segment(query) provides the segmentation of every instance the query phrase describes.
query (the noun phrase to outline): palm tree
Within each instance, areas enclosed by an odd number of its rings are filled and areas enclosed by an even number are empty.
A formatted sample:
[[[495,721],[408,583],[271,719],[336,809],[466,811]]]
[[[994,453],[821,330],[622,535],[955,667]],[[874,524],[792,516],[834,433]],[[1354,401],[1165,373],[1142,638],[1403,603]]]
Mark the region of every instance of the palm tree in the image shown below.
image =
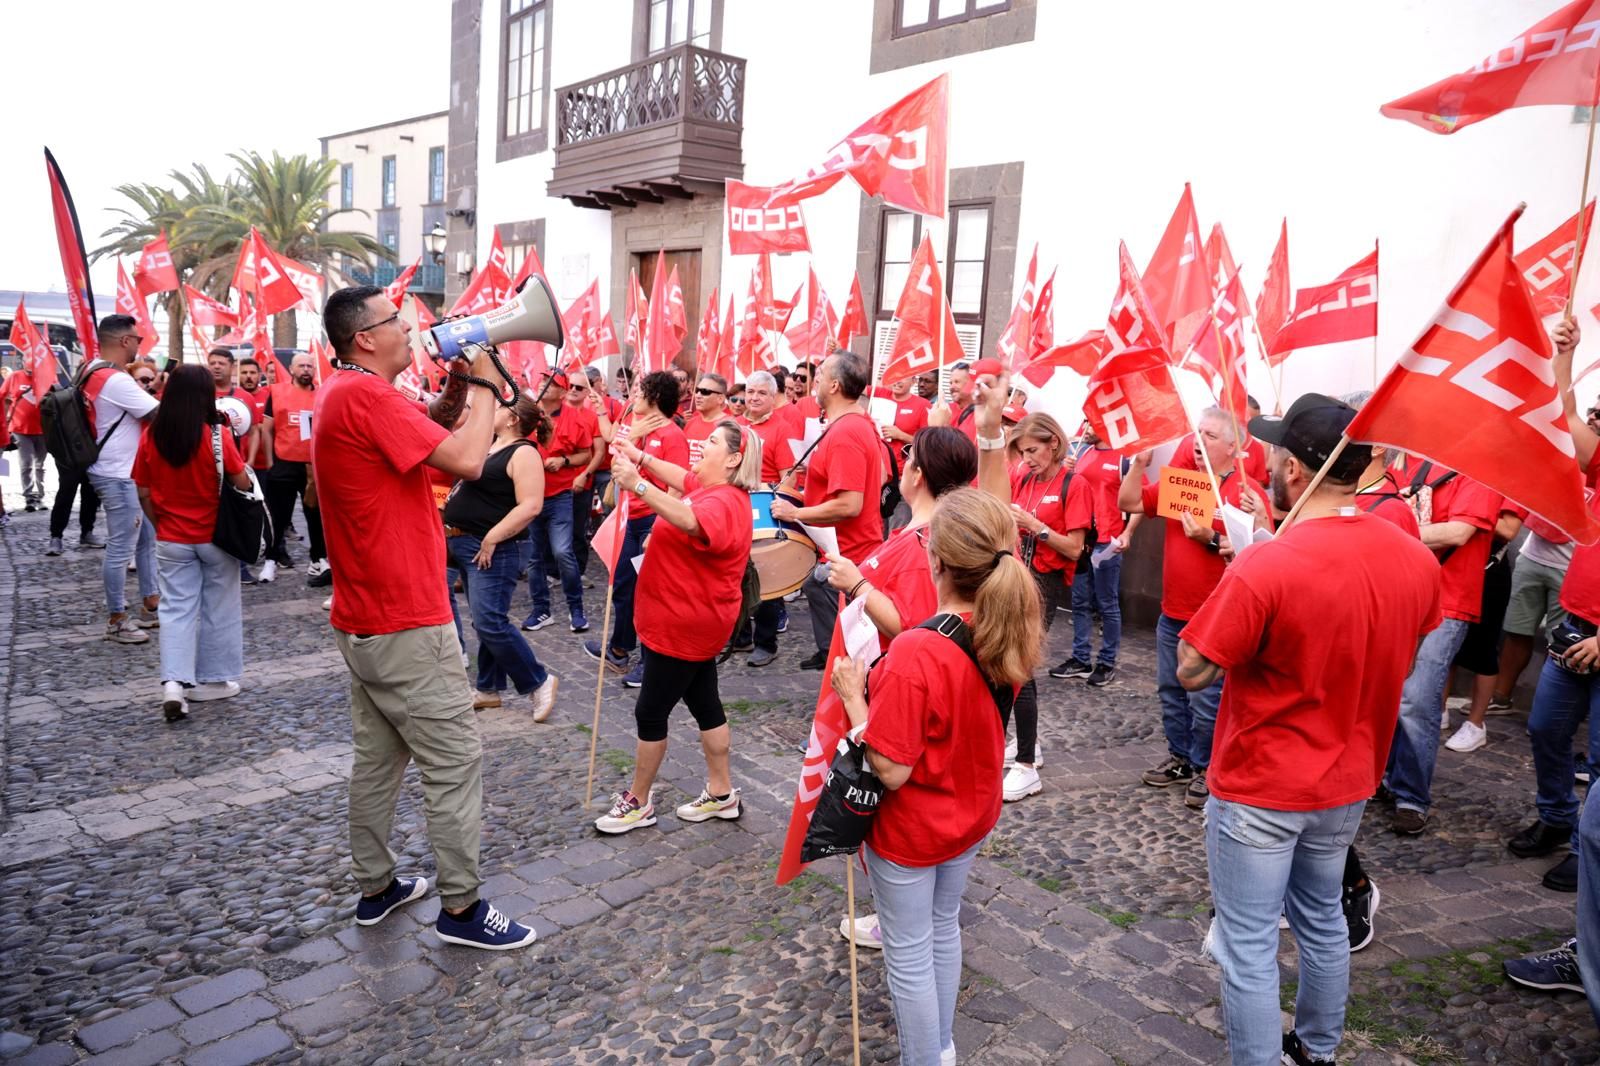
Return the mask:
[[[337,172],[337,163],[330,159],[313,159],[303,154],[285,157],[274,151],[269,159],[255,152],[234,153],[230,157],[238,167],[238,197],[224,204],[206,204],[197,209],[184,228],[189,239],[214,253],[196,266],[197,285],[214,284],[217,279],[232,278],[241,246],[253,225],[274,250],[329,275],[346,260],[371,268],[374,256],[392,261],[391,253],[379,242],[367,234],[327,232],[324,224],[330,218],[354,209],[330,209],[329,197]],[[274,345],[281,347],[297,346],[297,326],[293,312],[274,316]]]

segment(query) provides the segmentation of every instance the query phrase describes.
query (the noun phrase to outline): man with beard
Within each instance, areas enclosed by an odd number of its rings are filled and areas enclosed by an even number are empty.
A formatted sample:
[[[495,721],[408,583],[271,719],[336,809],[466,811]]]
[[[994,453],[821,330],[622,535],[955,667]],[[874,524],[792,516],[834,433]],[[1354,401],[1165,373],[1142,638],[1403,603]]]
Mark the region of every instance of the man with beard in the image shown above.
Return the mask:
[[[272,521],[274,541],[258,576],[260,583],[274,580],[278,568],[294,565],[285,547],[285,536],[298,497],[305,517],[311,557],[307,583],[310,587],[325,587],[333,583],[325,557],[322,525],[315,490],[310,474],[313,406],[315,402],[314,361],[309,352],[296,352],[290,364],[289,381],[273,385],[264,406],[263,434],[269,439],[273,461],[263,486]]]

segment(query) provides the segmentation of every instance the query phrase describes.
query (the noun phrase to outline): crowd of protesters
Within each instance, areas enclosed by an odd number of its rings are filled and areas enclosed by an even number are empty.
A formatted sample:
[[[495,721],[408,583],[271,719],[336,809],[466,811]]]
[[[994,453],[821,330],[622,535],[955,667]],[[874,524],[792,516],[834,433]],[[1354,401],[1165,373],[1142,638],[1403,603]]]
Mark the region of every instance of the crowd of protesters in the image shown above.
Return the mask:
[[[323,311],[337,370],[325,380],[308,354],[242,358],[226,347],[166,372],[138,357],[140,324],[120,314],[100,322],[98,359],[73,375],[99,454],[83,469],[58,469],[46,554],[60,556],[74,504],[79,548],[100,551],[106,640],[128,646],[159,639],[162,717],[179,723],[195,703],[237,696],[244,671],[242,585],[282,580],[303,527],[307,586],[329,589],[329,622],[350,674],[354,755],[349,808],[358,923],[371,924],[428,892],[426,879],[399,871],[387,839],[404,765],[418,765],[442,906],[436,930],[446,942],[499,950],[527,945],[535,934],[480,898],[481,745],[472,711],[505,705],[509,684],[534,723],[552,716],[558,684],[535,647],[556,620],[552,581],[572,633],[589,633],[594,610],[608,621],[583,649],[637,695],[634,775],[594,827],[618,835],[656,824],[653,787],[678,702],[695,718],[707,767],[704,790],[675,813],[688,822],[741,817],[718,671],[763,669],[779,657],[790,604],[805,601],[810,629],[789,639],[858,732],[888,793],[865,842],[875,913],[840,925],[856,944],[883,949],[905,1063],[954,1062],[953,1013],[960,972],[960,904],[969,867],[1004,807],[1042,793],[1041,686],[1114,683],[1121,640],[1120,569],[1141,523],[1163,525],[1155,688],[1167,755],[1139,778],[1204,813],[1214,916],[1206,944],[1222,970],[1224,1018],[1234,1062],[1330,1062],[1342,1037],[1350,955],[1373,942],[1380,895],[1354,844],[1372,802],[1401,837],[1427,832],[1440,745],[1466,757],[1488,744],[1485,715],[1514,713],[1533,654],[1544,646],[1528,718],[1536,817],[1506,843],[1515,856],[1558,856],[1542,884],[1577,896],[1575,940],[1505,967],[1529,987],[1587,990],[1600,1023],[1600,808],[1579,798],[1600,760],[1600,545],[1584,546],[1489,488],[1422,459],[1360,445],[1333,453],[1364,397],[1301,396],[1283,416],[1240,418],[1209,408],[1164,462],[1202,476],[1271,538],[1235,546],[1222,522],[1160,517],[1152,453],[1125,456],[1027,401],[991,359],[953,366],[942,403],[935,373],[875,389],[866,360],[847,351],[730,381],[716,373],[618,371],[611,391],[599,370],[553,370],[511,404],[486,354],[423,403],[391,386],[412,361],[411,330],[379,288],[337,291]],[[835,544],[793,590],[768,592],[752,554],[753,493],[771,493],[770,520]],[[0,388],[0,430],[18,465],[25,511],[45,509],[45,434],[30,383],[13,373]],[[213,543],[220,490],[258,491],[270,518],[259,572]],[[1300,946],[1300,981],[1291,1033],[1280,1032],[1277,952],[1280,915]],[[882,657],[862,663],[843,655],[842,606],[859,602]],[[1600,473],[1600,410],[1570,411],[1572,438],[1592,485]],[[1045,669],[1043,640],[1060,610],[1071,616],[1071,657]],[[1557,384],[1569,385],[1576,326],[1555,329]],[[465,594],[477,653],[474,679],[454,587]],[[530,607],[519,625],[510,612],[524,579]],[[1452,733],[1453,688],[1465,689],[1464,717]],[[598,573],[605,602],[587,602]],[[591,565],[591,540],[611,554]]]

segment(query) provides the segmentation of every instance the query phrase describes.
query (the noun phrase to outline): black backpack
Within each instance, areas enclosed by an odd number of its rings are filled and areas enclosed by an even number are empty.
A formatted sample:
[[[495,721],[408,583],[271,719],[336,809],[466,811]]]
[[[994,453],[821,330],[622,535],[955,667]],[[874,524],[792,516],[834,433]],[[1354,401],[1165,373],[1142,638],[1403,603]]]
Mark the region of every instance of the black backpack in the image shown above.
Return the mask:
[[[97,440],[92,429],[83,392],[91,376],[103,370],[118,372],[116,367],[103,363],[97,366],[92,364],[76,378],[71,387],[51,389],[39,402],[41,421],[46,448],[62,474],[84,472],[96,462],[105,443],[125,417],[126,412]]]

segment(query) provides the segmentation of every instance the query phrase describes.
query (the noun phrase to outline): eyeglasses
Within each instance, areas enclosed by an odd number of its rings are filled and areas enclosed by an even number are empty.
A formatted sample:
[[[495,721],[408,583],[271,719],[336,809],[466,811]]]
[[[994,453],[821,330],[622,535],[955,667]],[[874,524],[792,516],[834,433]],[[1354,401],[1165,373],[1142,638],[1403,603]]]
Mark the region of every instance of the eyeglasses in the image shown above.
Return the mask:
[[[719,390],[709,389],[697,387],[695,393],[700,396],[725,395],[725,393]]]
[[[153,377],[135,377],[136,382],[141,386],[152,386],[156,379]]]
[[[399,320],[400,314],[398,311],[396,313],[384,319],[362,328],[353,331],[352,337],[356,333],[371,331],[395,321]]]

